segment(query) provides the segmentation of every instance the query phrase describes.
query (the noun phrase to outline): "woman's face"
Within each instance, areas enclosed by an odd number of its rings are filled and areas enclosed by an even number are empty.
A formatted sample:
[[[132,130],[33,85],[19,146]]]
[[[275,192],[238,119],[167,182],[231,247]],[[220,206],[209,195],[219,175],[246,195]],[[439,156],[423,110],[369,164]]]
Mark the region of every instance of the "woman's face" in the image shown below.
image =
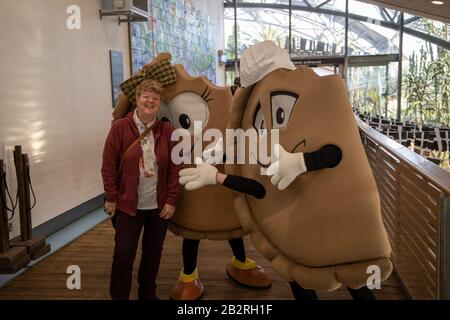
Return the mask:
[[[153,91],[145,91],[137,98],[137,109],[138,115],[143,122],[147,122],[155,119],[157,114],[160,109],[160,94]]]

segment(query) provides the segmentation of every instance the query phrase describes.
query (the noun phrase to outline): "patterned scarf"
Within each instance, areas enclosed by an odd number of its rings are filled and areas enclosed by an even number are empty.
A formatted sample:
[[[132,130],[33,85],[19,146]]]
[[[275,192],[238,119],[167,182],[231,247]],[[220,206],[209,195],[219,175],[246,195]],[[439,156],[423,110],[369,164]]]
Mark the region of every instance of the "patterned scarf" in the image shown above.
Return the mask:
[[[155,143],[154,139],[153,132],[150,132],[141,142],[141,146],[143,153],[143,157],[141,157],[139,162],[140,174],[141,176],[150,177],[154,176],[156,173],[156,158],[154,150]],[[140,135],[150,126],[145,126],[140,120],[137,114],[137,110],[133,114],[133,118],[137,126]]]

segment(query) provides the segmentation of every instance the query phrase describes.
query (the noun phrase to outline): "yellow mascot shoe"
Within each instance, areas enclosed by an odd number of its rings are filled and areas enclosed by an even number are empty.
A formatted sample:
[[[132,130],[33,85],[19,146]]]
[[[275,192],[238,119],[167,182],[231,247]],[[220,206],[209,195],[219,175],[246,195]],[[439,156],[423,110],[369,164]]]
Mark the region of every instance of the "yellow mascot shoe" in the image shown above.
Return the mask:
[[[198,277],[197,267],[192,274],[188,275],[184,274],[183,268],[180,272],[179,279],[172,290],[170,297],[173,300],[195,300],[200,299],[204,292],[204,287]]]
[[[256,262],[250,259],[246,259],[244,263],[240,261],[233,257],[231,263],[228,265],[226,270],[229,277],[241,285],[253,288],[268,288],[271,286],[272,282],[263,268],[257,265]]]

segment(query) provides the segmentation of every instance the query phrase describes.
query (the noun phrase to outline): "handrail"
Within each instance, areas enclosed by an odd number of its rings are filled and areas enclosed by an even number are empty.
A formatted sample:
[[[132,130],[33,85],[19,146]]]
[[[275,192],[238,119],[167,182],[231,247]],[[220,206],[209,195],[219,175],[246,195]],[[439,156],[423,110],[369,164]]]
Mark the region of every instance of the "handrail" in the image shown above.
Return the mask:
[[[355,120],[358,126],[367,157],[375,179],[379,193],[382,217],[392,248],[391,258],[397,273],[409,296],[415,299],[450,299],[450,173],[423,157],[374,129],[355,115]]]
[[[359,117],[355,115],[355,118],[360,129],[364,131],[367,134],[378,144],[389,151],[393,155],[401,160],[413,170],[419,170],[422,176],[448,195],[450,195],[450,172],[447,171],[441,168],[437,165],[404,146],[393,140],[376,130],[372,128],[366,123],[362,121]]]

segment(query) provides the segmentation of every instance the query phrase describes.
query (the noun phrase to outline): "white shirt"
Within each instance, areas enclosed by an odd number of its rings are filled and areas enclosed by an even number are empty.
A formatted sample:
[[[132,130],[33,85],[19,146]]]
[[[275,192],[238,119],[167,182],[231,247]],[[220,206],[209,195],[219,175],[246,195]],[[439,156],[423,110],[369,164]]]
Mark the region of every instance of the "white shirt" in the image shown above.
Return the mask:
[[[137,209],[142,210],[149,210],[158,208],[157,201],[157,193],[158,169],[155,152],[154,153],[155,143],[153,132],[150,132],[141,142],[141,146],[143,153],[143,158],[140,159],[139,166],[140,176],[138,190],[138,202]],[[135,110],[133,117],[139,131],[140,135],[150,126],[146,126],[140,121]]]

